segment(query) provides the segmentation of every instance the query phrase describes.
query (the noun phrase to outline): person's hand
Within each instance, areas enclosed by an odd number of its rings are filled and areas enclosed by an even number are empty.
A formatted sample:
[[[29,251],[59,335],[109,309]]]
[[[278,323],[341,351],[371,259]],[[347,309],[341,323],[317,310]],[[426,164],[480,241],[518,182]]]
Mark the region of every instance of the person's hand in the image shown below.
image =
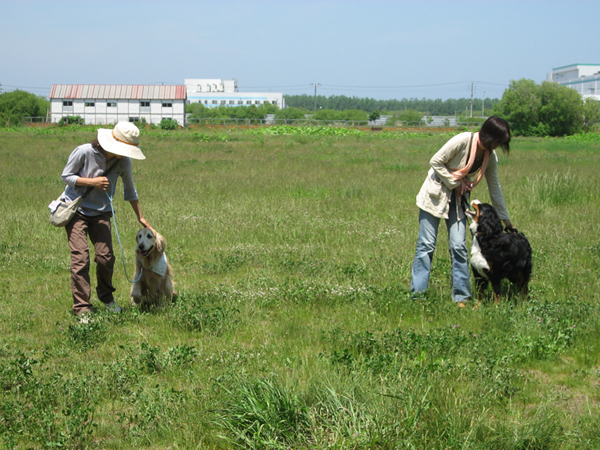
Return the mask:
[[[139,218],[139,223],[145,228],[149,228],[153,229],[152,227],[146,219],[142,217]]]
[[[105,191],[110,187],[110,183],[107,177],[97,177],[91,179],[93,187]]]
[[[513,227],[513,226],[510,220],[503,220],[503,222],[505,226],[505,231],[513,233],[517,233],[517,229]]]
[[[461,196],[465,194],[466,193],[471,192],[473,184],[472,182],[466,182],[463,180],[461,180],[461,185],[456,188],[457,192]]]

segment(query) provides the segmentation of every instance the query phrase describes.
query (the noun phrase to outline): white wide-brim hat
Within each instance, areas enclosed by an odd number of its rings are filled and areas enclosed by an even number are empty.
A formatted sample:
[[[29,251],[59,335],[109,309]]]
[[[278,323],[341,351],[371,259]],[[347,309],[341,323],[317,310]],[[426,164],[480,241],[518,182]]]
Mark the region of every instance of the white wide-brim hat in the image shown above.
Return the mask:
[[[113,154],[139,160],[146,159],[139,147],[139,129],[133,123],[127,122],[120,122],[115,125],[114,129],[98,129],[97,138],[100,144],[104,150]]]

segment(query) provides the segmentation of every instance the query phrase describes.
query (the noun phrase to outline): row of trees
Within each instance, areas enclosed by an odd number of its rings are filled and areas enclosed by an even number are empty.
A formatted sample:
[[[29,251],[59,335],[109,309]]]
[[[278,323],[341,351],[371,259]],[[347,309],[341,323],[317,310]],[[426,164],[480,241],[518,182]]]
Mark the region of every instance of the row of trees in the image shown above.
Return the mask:
[[[214,108],[209,108],[200,103],[191,103],[186,106],[186,113],[190,114],[190,117],[199,119],[208,118],[221,118],[244,119],[264,119],[267,114],[274,114],[280,109],[275,105],[266,103],[258,106],[254,105],[233,107],[221,106]]]
[[[467,98],[440,100],[436,99],[416,98],[397,100],[377,100],[370,98],[364,98],[341,96],[313,96],[305,95],[288,95],[284,96],[287,107],[300,108],[311,111],[315,111],[315,99],[316,101],[316,110],[324,109],[339,110],[361,110],[370,113],[376,111],[392,113],[407,110],[419,111],[426,115],[432,115],[450,116],[462,114],[471,109],[471,100]],[[483,104],[487,110],[499,102],[499,99],[473,99],[473,109],[481,112]]]
[[[303,120],[309,117],[316,120],[327,121],[346,121],[363,122],[376,120],[380,118],[381,114],[379,111],[368,112],[363,110],[355,109],[340,110],[330,109],[320,109],[315,113],[309,109],[294,107],[287,107],[283,109],[279,109],[275,106],[271,105],[227,107],[208,108],[199,103],[187,105],[186,111],[191,119],[218,118],[247,119],[255,119],[264,120],[268,114],[273,114],[275,119],[280,120]],[[394,114],[392,120],[398,120],[410,122],[420,122],[423,116],[421,112],[413,110],[406,110]]]
[[[282,110],[271,104],[231,107],[208,108],[199,103],[187,105],[186,111],[193,118],[265,119],[268,114],[274,114],[276,119],[303,119],[309,114],[316,120],[336,121],[364,121],[377,119],[380,114],[390,115],[392,121],[419,122],[424,115],[449,115],[462,114],[470,104],[470,99],[429,100],[425,99],[379,100],[340,96],[317,97],[317,111],[314,113],[314,97],[302,95],[298,96],[286,96],[287,107]],[[510,123],[513,135],[534,136],[563,136],[596,129],[600,121],[600,102],[593,100],[583,100],[575,90],[550,82],[536,83],[532,80],[522,79],[517,81],[512,81],[500,100],[487,100],[492,113],[505,118]],[[44,117],[50,105],[48,99],[23,91],[13,91],[0,94],[0,126],[21,125],[25,117]]]

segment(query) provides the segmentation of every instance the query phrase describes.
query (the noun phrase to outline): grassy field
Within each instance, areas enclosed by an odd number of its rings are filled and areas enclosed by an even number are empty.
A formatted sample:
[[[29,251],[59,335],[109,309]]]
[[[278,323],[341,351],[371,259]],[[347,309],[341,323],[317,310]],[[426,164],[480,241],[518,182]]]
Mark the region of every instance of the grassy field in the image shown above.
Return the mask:
[[[145,131],[141,139],[146,161],[134,161],[134,176],[145,217],[166,239],[180,298],[171,308],[143,313],[129,306],[129,287],[118,255],[115,283],[123,314],[110,316],[102,312],[89,324],[79,324],[71,314],[68,249],[65,231],[49,225],[47,204],[63,191],[60,173],[72,149],[94,138],[96,132],[53,129],[0,130],[0,442],[2,448],[199,449],[249,448],[582,449],[600,449],[600,276],[600,184],[598,177],[599,139],[513,139],[511,157],[500,156],[499,174],[513,224],[528,236],[534,251],[534,272],[528,301],[519,300],[506,285],[506,303],[477,310],[460,310],[451,303],[450,265],[445,228],[441,229],[428,295],[414,302],[408,292],[418,224],[415,198],[434,152],[451,136],[443,134],[278,128],[263,130],[227,130]],[[129,205],[123,202],[119,184],[115,207],[128,273],[133,275],[134,239],[138,226]],[[473,196],[488,202],[489,196],[483,182]]]

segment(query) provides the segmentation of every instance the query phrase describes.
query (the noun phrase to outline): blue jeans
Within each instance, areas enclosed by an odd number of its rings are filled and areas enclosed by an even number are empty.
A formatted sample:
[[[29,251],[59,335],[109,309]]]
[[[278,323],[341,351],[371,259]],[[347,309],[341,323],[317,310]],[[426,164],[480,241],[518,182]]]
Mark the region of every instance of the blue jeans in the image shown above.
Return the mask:
[[[468,251],[466,245],[466,235],[467,219],[458,220],[457,216],[455,195],[453,192],[450,206],[449,217],[446,221],[449,238],[449,247],[452,263],[451,269],[453,288],[452,296],[454,302],[463,302],[469,300],[471,296],[470,279],[468,256]],[[432,261],[436,243],[440,219],[422,210],[419,210],[419,232],[415,257],[412,268],[411,292],[420,293],[425,292],[428,286]]]

